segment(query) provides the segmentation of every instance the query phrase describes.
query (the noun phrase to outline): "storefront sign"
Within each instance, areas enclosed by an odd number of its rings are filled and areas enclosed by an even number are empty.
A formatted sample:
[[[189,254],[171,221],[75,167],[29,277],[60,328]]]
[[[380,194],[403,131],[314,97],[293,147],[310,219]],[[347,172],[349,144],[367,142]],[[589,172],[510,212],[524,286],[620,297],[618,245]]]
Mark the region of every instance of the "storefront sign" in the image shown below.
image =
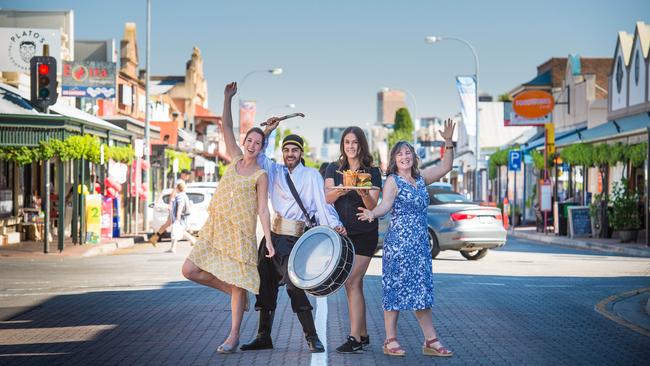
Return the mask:
[[[552,121],[552,114],[548,114],[541,117],[535,118],[527,118],[519,115],[514,111],[512,106],[512,102],[503,102],[504,110],[504,126],[542,126]]]
[[[552,95],[547,92],[539,90],[532,90],[523,92],[517,95],[512,102],[513,110],[516,114],[524,118],[535,119],[543,117],[551,113],[554,107],[554,100]]]
[[[85,61],[74,61],[76,62],[63,61],[62,96],[69,96],[107,99],[114,98],[116,93],[116,64],[111,62]]]
[[[32,57],[43,55],[43,45],[49,45],[49,55],[59,59],[61,51],[61,34],[59,30],[53,29],[21,28],[8,28],[0,27],[0,71],[8,71],[30,73],[30,61]],[[61,71],[61,64],[59,61],[57,73]]]
[[[99,244],[102,228],[102,221],[101,217],[102,203],[102,196],[98,194],[85,195],[86,203],[85,205],[86,209],[86,242],[93,244]]]

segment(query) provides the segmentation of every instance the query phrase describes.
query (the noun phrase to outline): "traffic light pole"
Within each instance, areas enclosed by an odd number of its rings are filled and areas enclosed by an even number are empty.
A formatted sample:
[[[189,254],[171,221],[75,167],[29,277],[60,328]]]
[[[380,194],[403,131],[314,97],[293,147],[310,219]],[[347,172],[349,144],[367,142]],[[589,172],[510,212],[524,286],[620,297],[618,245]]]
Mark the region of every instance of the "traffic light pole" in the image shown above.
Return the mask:
[[[44,249],[44,253],[49,253],[50,219],[50,179],[50,160],[48,159],[44,161],[44,198],[44,218],[43,231]],[[49,111],[49,108],[47,107],[43,110],[46,115]]]

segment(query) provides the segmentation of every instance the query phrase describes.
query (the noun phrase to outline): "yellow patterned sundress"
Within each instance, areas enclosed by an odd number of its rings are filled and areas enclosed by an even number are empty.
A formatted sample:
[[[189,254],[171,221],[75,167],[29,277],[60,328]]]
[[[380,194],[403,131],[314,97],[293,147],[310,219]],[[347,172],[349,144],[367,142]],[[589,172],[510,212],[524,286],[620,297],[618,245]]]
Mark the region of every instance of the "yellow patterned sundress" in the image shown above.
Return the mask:
[[[265,171],[261,169],[248,176],[239,175],[236,170],[236,165],[241,157],[231,163],[227,168],[213,196],[209,206],[209,218],[200,232],[199,237],[188,258],[192,262],[203,270],[208,272],[225,282],[258,294],[260,282],[257,266],[257,251],[256,234],[257,212],[258,207],[256,189],[256,181]]]

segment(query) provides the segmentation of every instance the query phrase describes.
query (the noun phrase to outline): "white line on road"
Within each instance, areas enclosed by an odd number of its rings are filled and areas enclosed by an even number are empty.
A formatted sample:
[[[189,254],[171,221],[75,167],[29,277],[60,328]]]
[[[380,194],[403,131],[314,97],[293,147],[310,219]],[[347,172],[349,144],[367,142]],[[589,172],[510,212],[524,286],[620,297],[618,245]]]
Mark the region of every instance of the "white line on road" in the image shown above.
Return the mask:
[[[328,312],[327,297],[317,297],[317,304],[315,322],[317,333],[321,341],[325,348],[325,352],[321,353],[313,353],[311,359],[311,366],[327,366],[327,319]]]
[[[571,285],[524,285],[524,287],[528,287],[547,288],[570,288],[575,287],[577,286]]]

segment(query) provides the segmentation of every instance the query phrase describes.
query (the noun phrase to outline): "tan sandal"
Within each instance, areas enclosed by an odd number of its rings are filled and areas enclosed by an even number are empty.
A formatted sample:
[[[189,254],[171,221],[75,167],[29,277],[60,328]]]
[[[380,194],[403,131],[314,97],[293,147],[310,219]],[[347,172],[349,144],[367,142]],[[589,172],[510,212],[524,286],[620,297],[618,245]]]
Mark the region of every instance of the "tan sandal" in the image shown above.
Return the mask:
[[[435,339],[427,340],[425,338],[425,343],[422,349],[424,355],[436,356],[441,357],[451,357],[454,353],[441,345],[442,346],[436,348],[432,346],[437,342],[441,343],[438,338],[433,338]]]
[[[399,343],[396,338],[388,338],[390,339],[386,339],[383,345],[383,353],[390,356],[405,356],[406,353]],[[396,343],[398,347],[389,347],[387,346],[392,343]]]

